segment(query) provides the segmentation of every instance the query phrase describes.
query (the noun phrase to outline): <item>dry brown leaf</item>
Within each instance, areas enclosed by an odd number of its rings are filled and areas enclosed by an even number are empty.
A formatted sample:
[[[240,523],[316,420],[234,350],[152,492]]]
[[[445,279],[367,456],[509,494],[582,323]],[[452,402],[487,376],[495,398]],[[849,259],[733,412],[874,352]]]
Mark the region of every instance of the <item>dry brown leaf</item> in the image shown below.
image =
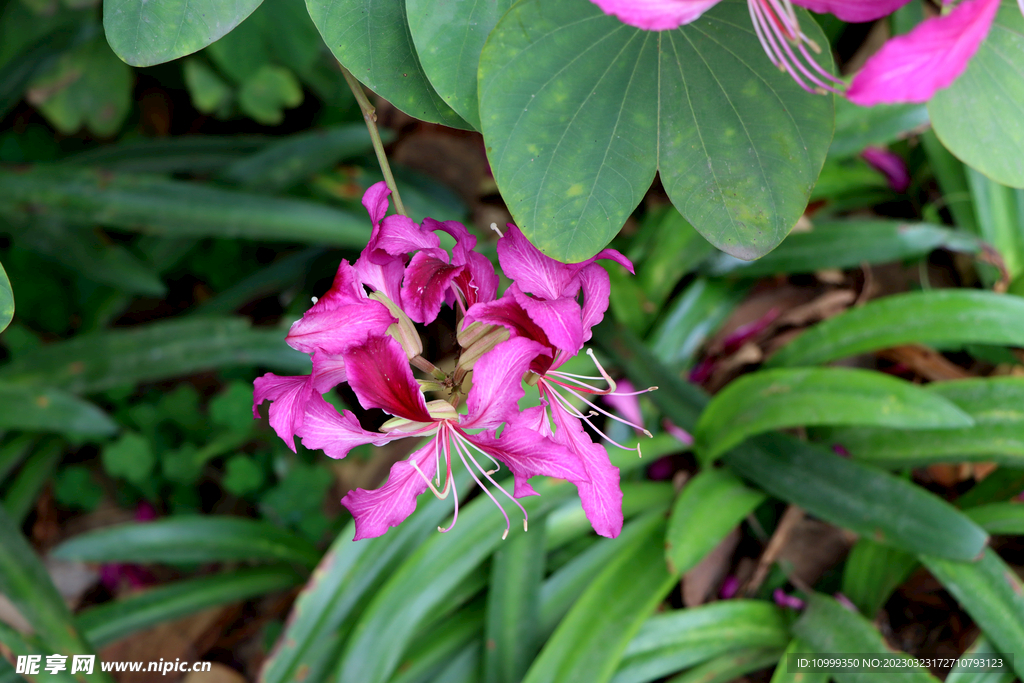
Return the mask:
[[[694,607],[705,603],[713,594],[716,587],[720,585],[729,572],[733,555],[740,541],[740,534],[738,529],[733,529],[724,539],[693,568],[684,575],[682,583],[682,591],[683,601],[686,607]]]
[[[942,381],[969,378],[973,375],[947,359],[940,353],[932,349],[918,345],[903,345],[880,351],[879,356],[896,363],[900,363],[911,369],[918,375],[930,381]]]

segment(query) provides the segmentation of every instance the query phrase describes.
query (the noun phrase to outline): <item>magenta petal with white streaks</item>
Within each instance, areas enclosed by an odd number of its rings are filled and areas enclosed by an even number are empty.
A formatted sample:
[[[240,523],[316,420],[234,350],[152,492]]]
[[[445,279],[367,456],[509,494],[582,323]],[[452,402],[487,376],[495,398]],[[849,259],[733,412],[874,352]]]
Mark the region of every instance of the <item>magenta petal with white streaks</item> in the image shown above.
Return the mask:
[[[664,30],[673,29],[695,20],[721,0],[590,0],[606,13],[617,17],[625,24],[648,30]]]
[[[317,351],[333,354],[343,353],[349,347],[363,343],[370,337],[384,334],[388,327],[396,320],[384,305],[372,299],[365,299],[360,302],[342,305],[325,310],[307,312],[303,317],[292,325],[285,341],[294,348],[305,353],[313,353]]]
[[[495,428],[503,422],[511,421],[519,414],[517,403],[525,394],[522,384],[522,378],[537,355],[550,356],[550,351],[540,343],[524,338],[513,338],[498,344],[474,365],[473,386],[467,398],[468,415],[459,425],[464,428]]]
[[[415,452],[406,460],[395,463],[391,468],[387,483],[374,490],[356,489],[345,495],[341,502],[353,515],[356,530],[354,540],[377,537],[384,534],[389,528],[397,526],[416,510],[416,498],[428,488],[426,478],[433,476],[436,470],[435,441],[433,440]],[[420,475],[413,466],[414,461],[424,476]]]
[[[820,14],[832,14],[846,22],[859,23],[868,22],[888,15],[907,4],[911,0],[792,0],[794,4]]]
[[[919,103],[928,101],[937,91],[950,85],[963,71],[988,33],[999,7],[1000,0],[965,0],[947,15],[926,20],[907,34],[890,39],[881,49],[870,58],[854,78],[846,94],[848,99],[857,104],[867,106],[885,103]]]
[[[439,313],[454,279],[463,272],[464,266],[453,265],[427,251],[419,251],[412,259],[406,268],[401,295],[402,308],[415,323],[428,324],[434,321]],[[448,256],[441,251],[442,256]]]
[[[408,434],[388,434],[364,430],[353,413],[346,410],[339,414],[337,410],[320,396],[316,395],[309,401],[302,424],[296,431],[305,447],[312,450],[322,450],[330,457],[337,459],[344,458],[352,448],[365,444],[380,446],[399,438],[405,438]]]
[[[258,406],[268,399],[272,402],[268,412],[270,425],[291,450],[295,452],[294,437],[303,422],[307,404],[313,395],[314,389],[311,376],[279,376],[272,373],[268,373],[254,381],[254,394],[253,411],[255,420],[260,418]]]
[[[410,368],[408,359],[400,344],[389,336],[370,337],[365,343],[348,349],[344,354],[348,382],[355,393],[361,406],[367,410],[378,408],[391,415],[408,419],[417,422],[429,422],[434,421],[427,409],[423,395]]]

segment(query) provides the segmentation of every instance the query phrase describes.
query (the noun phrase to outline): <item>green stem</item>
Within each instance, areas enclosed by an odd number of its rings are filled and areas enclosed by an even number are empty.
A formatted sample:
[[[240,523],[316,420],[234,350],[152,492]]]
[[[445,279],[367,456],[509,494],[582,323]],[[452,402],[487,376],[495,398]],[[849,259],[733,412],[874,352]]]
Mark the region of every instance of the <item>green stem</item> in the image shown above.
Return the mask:
[[[401,199],[377,127],[375,109],[366,96],[361,83],[353,76],[349,70],[339,63],[340,69],[358,104],[369,132],[376,155],[387,185],[390,191],[397,213],[408,216]]]

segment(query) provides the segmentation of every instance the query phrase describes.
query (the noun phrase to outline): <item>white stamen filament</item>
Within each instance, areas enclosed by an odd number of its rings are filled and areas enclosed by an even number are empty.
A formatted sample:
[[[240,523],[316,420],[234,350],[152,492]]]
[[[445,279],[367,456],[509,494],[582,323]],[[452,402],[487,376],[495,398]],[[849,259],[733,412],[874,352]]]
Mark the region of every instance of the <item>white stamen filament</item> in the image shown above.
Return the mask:
[[[800,87],[810,92],[821,91],[838,92],[835,87],[826,81],[839,85],[843,82],[831,74],[820,66],[807,50],[808,45],[815,53],[820,53],[820,47],[800,30],[797,16],[790,0],[748,0],[748,6],[757,37],[772,63],[783,71],[788,72]],[[798,48],[799,57],[790,46],[791,43]],[[805,78],[817,88],[812,88],[803,80]],[[826,78],[824,82],[819,76]]]
[[[457,452],[469,469],[472,476],[477,483],[499,508],[506,519],[506,530],[502,538],[506,538],[510,528],[510,520],[502,507],[488,490],[479,480],[473,470],[466,462],[464,458],[468,458],[490,483],[512,501],[520,510],[524,517],[524,531],[528,529],[528,515],[524,507],[510,494],[492,478],[488,471],[484,470],[472,455],[471,449],[480,452],[493,461],[492,457],[453,429],[452,433]]]
[[[490,223],[490,229],[497,233],[499,236],[499,238],[503,237],[501,230],[500,230],[495,222]],[[1024,2],[1024,0],[1020,1]]]
[[[637,450],[637,448],[632,448],[621,445],[595,426],[589,419],[589,415],[584,415],[579,411],[564,397],[552,389],[551,385],[542,381],[542,386],[545,386],[552,398],[558,401],[560,405],[575,417],[584,421],[598,434],[608,442],[623,450]]]

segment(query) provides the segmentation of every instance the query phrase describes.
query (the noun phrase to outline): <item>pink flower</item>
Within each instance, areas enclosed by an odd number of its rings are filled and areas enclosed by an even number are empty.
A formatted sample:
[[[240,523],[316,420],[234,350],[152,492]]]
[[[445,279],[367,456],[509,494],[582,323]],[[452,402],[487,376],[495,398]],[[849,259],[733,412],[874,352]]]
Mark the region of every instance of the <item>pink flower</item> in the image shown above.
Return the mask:
[[[790,74],[800,87],[811,92],[835,92],[842,82],[820,66],[811,53],[819,53],[822,49],[801,31],[793,3],[820,11],[830,11],[847,21],[867,21],[889,13],[910,0],[748,0],[747,4],[757,37],[772,63]],[[649,30],[662,30],[673,29],[696,20],[706,11],[717,4],[718,0],[591,0],[606,13],[617,17],[626,24]]]
[[[885,175],[892,190],[899,193],[906,192],[910,185],[911,179],[905,162],[902,157],[886,149],[878,147],[868,147],[861,153],[861,157],[870,165]]]
[[[964,0],[949,14],[924,21],[908,34],[893,38],[868,60],[863,68],[854,78],[846,94],[851,101],[864,107],[882,103],[913,102],[926,102],[939,90],[952,84],[963,71],[987,35],[999,8],[1000,0]],[[1024,0],[1018,0],[1023,12]]]
[[[347,410],[339,413],[319,396],[314,398],[297,433],[307,448],[323,450],[330,457],[343,458],[354,446],[371,443],[378,446],[400,438],[433,436],[429,443],[392,467],[387,483],[375,490],[355,489],[341,500],[355,518],[356,540],[382,535],[390,527],[397,526],[415,510],[417,497],[429,488],[438,497],[445,498],[451,490],[456,503],[451,529],[458,517],[458,496],[452,474],[453,453],[463,462],[479,486],[497,504],[506,520],[506,535],[510,526],[508,515],[481,480],[480,475],[517,506],[516,498],[535,494],[526,480],[540,474],[571,480],[586,478],[586,473],[576,456],[527,426],[534,419],[529,410],[519,414],[515,404],[523,395],[520,378],[534,357],[544,349],[527,339],[514,339],[498,345],[478,362],[474,371],[474,385],[467,399],[468,415],[459,415],[451,404],[442,400],[426,402],[400,345],[390,337],[380,335],[345,352],[349,383],[364,409],[380,409],[394,417],[377,432],[363,430],[354,414]],[[515,478],[514,494],[509,494],[491,476],[499,467],[499,460],[509,467]],[[473,452],[495,465],[493,469],[484,469]],[[502,423],[506,423],[500,438],[494,432]],[[469,434],[466,429],[485,429],[480,434]],[[430,479],[437,476],[436,486]]]

